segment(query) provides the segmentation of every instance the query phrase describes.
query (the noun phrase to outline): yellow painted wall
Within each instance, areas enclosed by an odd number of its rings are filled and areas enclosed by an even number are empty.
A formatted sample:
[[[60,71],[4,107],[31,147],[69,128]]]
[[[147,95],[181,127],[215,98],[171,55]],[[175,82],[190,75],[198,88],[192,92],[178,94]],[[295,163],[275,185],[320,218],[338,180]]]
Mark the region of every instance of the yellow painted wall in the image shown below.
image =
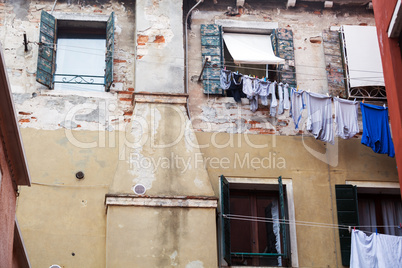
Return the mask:
[[[337,216],[335,196],[335,184],[344,184],[348,180],[359,181],[398,182],[397,170],[394,159],[387,156],[373,153],[371,149],[361,144],[360,139],[340,140],[333,146],[328,146],[330,153],[317,159],[308,150],[318,153],[325,153],[326,147],[324,143],[311,137],[295,136],[249,135],[197,132],[198,144],[208,146],[202,149],[207,164],[207,168],[216,196],[219,196],[219,175],[223,174],[227,177],[262,178],[276,178],[280,175],[284,178],[292,179],[296,221],[302,221],[337,224]],[[321,228],[296,225],[299,267],[334,267],[341,266],[341,260],[338,230],[331,228]],[[328,159],[331,159],[333,164],[338,162],[335,166],[327,165]],[[266,144],[267,148],[255,148]],[[247,153],[249,161],[245,160]]]
[[[117,164],[117,148],[101,148],[83,149],[72,144],[67,138],[64,130],[54,130],[50,131],[30,129],[21,129],[26,153],[32,179],[32,185],[29,189],[21,187],[17,205],[17,215],[32,267],[48,267],[53,264],[57,264],[63,267],[105,267],[105,238],[106,220],[104,200],[115,171]],[[90,142],[99,140],[98,132],[85,131],[73,133],[80,142]],[[83,171],[86,177],[80,181],[74,176],[77,171]]]
[[[112,206],[108,208],[107,235],[107,267],[136,267],[140,268],[159,267],[181,267],[186,268],[217,267],[216,227],[215,223],[216,215],[215,209],[211,208],[166,208],[144,207],[130,207]]]

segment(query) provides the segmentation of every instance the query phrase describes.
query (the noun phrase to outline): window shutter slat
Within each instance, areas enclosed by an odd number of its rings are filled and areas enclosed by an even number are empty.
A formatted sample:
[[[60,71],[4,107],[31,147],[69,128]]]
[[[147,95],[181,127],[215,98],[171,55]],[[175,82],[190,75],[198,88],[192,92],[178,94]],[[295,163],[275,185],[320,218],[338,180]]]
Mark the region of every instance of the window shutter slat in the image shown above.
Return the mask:
[[[55,66],[55,59],[56,53],[55,49],[56,45],[56,29],[57,31],[56,21],[55,17],[48,13],[42,10],[41,17],[40,29],[39,44],[38,57],[37,70],[36,81],[50,88],[53,88],[53,77]]]
[[[285,64],[278,66],[279,70],[279,80],[284,83],[288,83],[292,87],[296,87],[297,83],[296,82],[296,73],[294,52],[293,35],[292,30],[284,28],[279,28],[274,31],[275,37],[272,38],[273,42],[277,42],[273,47],[277,54],[277,56],[286,59]]]
[[[222,34],[220,25],[210,24],[206,25],[202,24],[201,27],[201,48],[202,58],[203,64],[207,56],[210,56],[211,60],[206,66],[204,70],[202,78],[203,80],[204,94],[222,94],[223,92],[220,86],[220,70],[223,64]]]
[[[336,197],[338,220],[338,224],[348,226],[358,226],[359,224],[358,214],[357,195],[357,191],[355,186],[351,185],[335,185]],[[346,266],[350,266],[351,242],[351,235],[348,230],[344,229],[339,229],[340,244],[341,248],[342,265]]]
[[[114,12],[112,12],[107,22],[106,33],[106,56],[105,83],[105,90],[109,92],[113,81],[113,65],[114,43]]]
[[[229,215],[230,213],[230,196],[229,183],[226,178],[222,175],[221,176],[221,218],[222,237],[223,257],[226,262],[227,262],[229,266],[231,263],[231,245],[230,234],[231,236],[230,229],[230,219],[229,219],[223,216],[225,215]]]

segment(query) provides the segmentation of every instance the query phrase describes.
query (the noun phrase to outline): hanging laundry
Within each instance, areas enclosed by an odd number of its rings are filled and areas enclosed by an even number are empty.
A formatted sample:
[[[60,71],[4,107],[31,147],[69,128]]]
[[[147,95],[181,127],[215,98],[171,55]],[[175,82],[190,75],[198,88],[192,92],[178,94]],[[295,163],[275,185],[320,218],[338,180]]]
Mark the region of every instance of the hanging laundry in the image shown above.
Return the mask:
[[[362,113],[363,129],[363,133],[361,143],[368,146],[372,148],[374,152],[382,154],[387,154],[391,157],[394,157],[395,155],[394,147],[389,126],[388,115],[388,108],[383,107],[364,103],[360,103]]]
[[[402,267],[402,236],[395,236],[372,233],[369,237],[363,232],[359,230],[352,230],[351,241],[351,251],[350,268],[357,268],[376,267],[380,268],[397,267]]]
[[[332,117],[332,108],[331,97],[320,94],[310,92],[306,92],[306,104],[308,112],[307,125],[307,129],[316,139],[334,144],[333,122]]]
[[[261,100],[261,104],[265,106],[268,106],[268,99],[269,91],[269,87],[271,83],[270,81],[265,81],[267,80],[260,79],[259,82],[260,86],[259,95]]]
[[[284,86],[282,82],[281,81],[278,85],[278,91],[279,101],[278,110],[278,114],[283,114],[284,112],[284,93],[283,86]]]
[[[341,99],[337,97],[334,97],[335,115],[336,130],[336,134],[343,139],[349,139],[359,132],[358,119],[358,102]]]
[[[271,95],[270,113],[270,116],[275,117],[276,115],[276,108],[278,105],[277,98],[276,100],[276,95],[275,91],[277,82],[275,80],[274,83],[273,81],[269,87],[269,95]]]
[[[302,90],[297,91],[294,87],[291,90],[291,105],[290,110],[291,108],[290,114],[293,119],[295,126],[296,129],[298,129],[300,120],[301,120],[302,114],[302,110],[305,108],[304,91]]]
[[[254,112],[258,109],[258,99],[260,91],[260,88],[259,79],[248,76],[244,75],[246,76],[243,76],[243,91],[246,95],[249,100],[250,104],[250,109],[253,113]]]
[[[289,85],[286,83],[283,89],[284,93],[284,98],[283,96],[284,101],[283,106],[284,109],[289,110],[291,106],[290,104],[289,95]]]
[[[246,97],[242,91],[243,87],[243,76],[242,74],[234,73],[233,71],[232,76],[232,77],[230,85],[227,91],[227,96],[232,96],[237,103],[239,103],[241,102],[241,98]]]
[[[230,70],[221,69],[220,72],[220,85],[223,90],[225,90],[229,89],[231,83],[232,73]]]

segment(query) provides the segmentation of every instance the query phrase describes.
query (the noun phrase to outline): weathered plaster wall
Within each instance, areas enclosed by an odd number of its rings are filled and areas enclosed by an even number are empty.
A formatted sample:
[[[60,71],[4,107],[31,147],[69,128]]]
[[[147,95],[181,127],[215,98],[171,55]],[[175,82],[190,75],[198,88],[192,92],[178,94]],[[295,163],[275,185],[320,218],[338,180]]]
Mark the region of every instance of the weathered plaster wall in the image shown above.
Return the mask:
[[[135,85],[136,91],[175,93],[184,93],[184,83],[183,79],[184,75],[183,25],[182,18],[182,1],[168,0],[154,1],[156,0],[139,0],[135,2],[137,6],[136,13],[136,60]]]
[[[216,220],[215,209],[187,208],[175,208],[123,207],[116,206],[108,208],[107,237],[107,267],[175,267],[191,268],[212,267],[217,267]]]
[[[310,137],[297,136],[291,137],[268,135],[250,135],[198,132],[196,135],[203,152],[208,173],[216,196],[220,196],[219,177],[222,173],[225,177],[275,179],[279,176],[292,180],[295,212],[295,221],[302,221],[333,224],[338,224],[335,196],[335,184],[343,184],[347,181],[398,182],[398,176],[394,158],[373,153],[371,149],[360,144],[359,140],[341,140],[334,146],[325,147],[322,142],[317,141]],[[296,225],[297,242],[299,267],[341,267],[341,261],[338,230],[331,228],[321,228]]]
[[[213,193],[206,170],[202,163],[203,159],[193,130],[187,116],[183,105],[136,103],[132,120],[126,132],[125,144],[120,143],[120,158],[110,193],[132,193],[133,186],[139,183],[146,187],[146,195],[157,196],[211,196]]]
[[[82,130],[111,130],[119,128],[118,124],[125,124],[132,112],[132,93],[134,89],[134,31],[135,25],[134,16],[135,8],[134,1],[63,1],[56,4],[54,12],[61,12],[78,13],[92,15],[110,15],[111,11],[115,11],[115,32],[114,69],[114,82],[110,92],[86,92],[50,90],[36,82],[36,74],[39,32],[41,11],[51,12],[54,1],[46,1],[14,1],[0,4],[0,37],[5,53],[5,59],[18,114],[21,127],[29,127],[39,129],[49,129],[68,128]],[[24,32],[26,32],[29,43],[29,51],[24,53],[23,39]],[[81,114],[76,119],[74,114]]]
[[[189,31],[189,75],[191,79],[189,83],[190,105],[191,116],[195,130],[203,131],[215,131],[233,133],[252,133],[290,135],[306,134],[304,130],[294,130],[294,124],[287,111],[283,114],[275,118],[269,116],[269,107],[260,106],[256,113],[251,113],[248,99],[243,99],[241,104],[237,104],[231,97],[223,97],[203,94],[202,84],[197,81],[202,68],[200,29],[200,24],[213,24],[217,20],[227,19],[239,21],[262,22],[277,22],[280,28],[287,28],[293,31],[293,36],[295,55],[296,76],[299,89],[325,94],[329,93],[324,52],[323,35],[323,30],[329,30],[331,26],[340,26],[345,24],[360,25],[374,25],[374,14],[362,7],[338,10],[334,9],[324,9],[320,6],[299,5],[295,8],[285,9],[284,5],[273,8],[268,4],[254,2],[250,3],[246,2],[245,7],[239,10],[239,15],[233,16],[227,15],[231,2],[226,5],[220,4],[215,6],[211,3],[202,3],[192,15],[191,31]]]
[[[29,163],[32,180],[32,186],[28,188],[22,188],[18,200],[17,213],[22,233],[32,267],[49,267],[53,264],[57,264],[63,267],[105,267],[106,227],[106,218],[104,200],[117,166],[118,148],[108,145],[105,149],[100,146],[86,148],[82,144],[88,144],[102,140],[104,136],[102,132],[86,131],[75,131],[72,136],[67,136],[63,130],[38,130],[30,128],[23,128],[22,133],[27,159]],[[84,179],[78,180],[75,175],[79,170],[85,174]],[[109,133],[118,135],[113,131]]]

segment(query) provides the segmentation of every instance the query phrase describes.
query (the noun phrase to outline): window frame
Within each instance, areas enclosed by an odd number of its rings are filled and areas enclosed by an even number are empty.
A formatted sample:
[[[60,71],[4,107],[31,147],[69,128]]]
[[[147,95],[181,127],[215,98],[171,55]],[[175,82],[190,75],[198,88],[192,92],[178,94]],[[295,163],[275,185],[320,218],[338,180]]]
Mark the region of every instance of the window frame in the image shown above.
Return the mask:
[[[288,230],[289,237],[288,242],[290,257],[289,255],[288,258],[293,266],[296,267],[298,266],[298,260],[296,230],[295,219],[294,200],[292,179],[286,178],[282,178],[282,183],[285,187],[286,194],[283,196],[286,196],[287,211],[286,215],[288,216],[289,223]],[[257,178],[235,177],[225,177],[229,184],[234,184],[238,186],[244,185],[244,188],[251,185],[259,185],[263,188],[269,187],[271,189],[278,190],[278,178]],[[218,205],[220,214],[218,228],[219,254],[220,258],[219,259],[220,263],[227,263],[224,259],[224,245],[223,247],[224,240],[222,226],[223,222],[222,211],[222,181],[220,176],[219,181],[219,188],[220,190],[219,197],[221,201]],[[243,267],[252,267],[250,266],[240,266]],[[230,267],[236,267],[235,265]],[[278,199],[278,204],[280,203]]]
[[[398,182],[390,182],[356,181],[345,181],[345,184],[335,184],[335,197],[337,205],[336,209],[338,220],[337,218],[338,224],[346,225],[351,227],[360,225],[359,221],[358,200],[358,189],[363,189],[363,191],[371,190],[373,194],[378,193],[387,193],[391,194],[397,192],[398,190],[400,194],[400,186]],[[339,229],[339,238],[341,251],[342,263],[344,266],[348,266],[350,263],[350,245],[342,244],[342,239],[346,241],[351,239],[351,235],[347,230],[343,229]],[[354,200],[346,198],[343,196],[340,197],[336,195],[340,185],[341,188],[349,188],[349,190],[353,190]],[[355,223],[349,222],[348,223],[342,222],[346,219],[340,215],[340,212],[355,213]],[[353,210],[349,209],[343,210],[348,201],[354,203],[355,209]]]
[[[36,80],[50,89],[54,89],[54,83],[81,84],[92,84],[91,80],[84,77],[91,77],[84,74],[78,74],[70,75],[74,78],[68,78],[68,81],[55,82],[56,64],[58,23],[64,24],[64,28],[73,27],[78,27],[70,25],[86,25],[90,24],[100,29],[104,28],[106,41],[105,66],[105,70],[103,80],[104,91],[108,92],[113,82],[113,64],[114,42],[114,11],[109,15],[92,15],[76,13],[61,13],[56,12],[52,14],[42,10],[41,16],[39,42],[37,69],[37,73]]]

